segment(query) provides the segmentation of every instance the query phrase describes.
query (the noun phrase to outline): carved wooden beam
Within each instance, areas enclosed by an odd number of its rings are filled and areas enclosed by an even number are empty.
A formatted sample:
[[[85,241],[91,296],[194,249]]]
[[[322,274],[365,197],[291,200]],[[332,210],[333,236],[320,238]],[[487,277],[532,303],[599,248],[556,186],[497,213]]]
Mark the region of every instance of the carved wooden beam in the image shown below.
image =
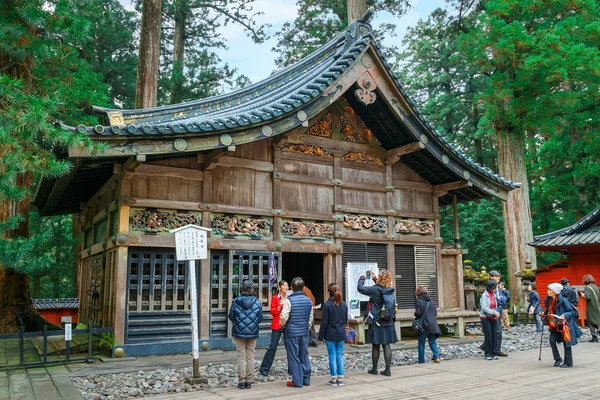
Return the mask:
[[[223,148],[220,148],[213,150],[204,156],[204,170],[210,170],[214,169],[217,165],[217,160],[218,162],[219,158],[223,157],[229,152],[225,149]]]
[[[216,161],[216,165],[220,166],[229,167],[234,167],[250,169],[258,171],[271,172],[275,169],[271,162],[267,162],[227,156],[223,156]]]
[[[142,164],[135,168],[135,174],[140,175],[165,176],[169,177],[180,178],[191,180],[201,181],[204,179],[204,175],[203,171],[192,169],[173,167],[159,165],[147,164]]]
[[[387,152],[386,162],[389,166],[393,164],[400,160],[401,156],[421,150],[426,148],[422,142],[418,141],[404,145],[394,149],[392,149]]]
[[[286,143],[297,143],[318,146],[328,151],[334,155],[343,156],[350,152],[356,152],[360,153],[371,154],[382,159],[386,156],[386,152],[384,148],[378,145],[349,142],[322,137],[303,134],[293,134],[286,137]]]
[[[470,182],[465,180],[461,180],[461,181],[452,182],[444,184],[436,185],[433,186],[434,191],[444,191],[448,192],[448,191],[460,189],[473,186],[474,185]]]

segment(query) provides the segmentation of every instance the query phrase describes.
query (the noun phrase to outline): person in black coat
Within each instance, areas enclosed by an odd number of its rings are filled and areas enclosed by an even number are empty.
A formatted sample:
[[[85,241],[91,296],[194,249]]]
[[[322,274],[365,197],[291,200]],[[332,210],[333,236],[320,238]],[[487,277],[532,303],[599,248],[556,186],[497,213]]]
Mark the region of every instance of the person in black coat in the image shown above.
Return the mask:
[[[345,330],[348,320],[348,309],[347,304],[342,301],[342,295],[339,286],[335,283],[328,284],[328,290],[330,298],[324,303],[319,332],[319,341],[325,341],[328,353],[331,379],[328,383],[332,386],[342,386],[344,375],[344,344],[346,335]]]
[[[380,347],[383,347],[384,354],[385,368],[380,374],[390,377],[392,375],[390,370],[392,357],[392,352],[390,344],[398,341],[397,334],[394,326],[395,318],[395,309],[393,318],[386,321],[380,318],[381,309],[384,304],[384,294],[394,294],[394,289],[392,286],[392,276],[390,272],[386,270],[381,270],[379,280],[372,271],[369,271],[371,278],[376,284],[368,287],[364,285],[366,278],[363,274],[359,279],[357,287],[358,292],[369,297],[369,304],[365,313],[365,320],[369,325],[366,340],[367,344],[372,344],[372,359],[373,365],[372,369],[367,371],[370,374],[376,375],[379,373],[377,369],[378,363],[380,356]]]
[[[417,301],[414,314],[415,318],[422,318],[422,328],[419,333],[418,342],[418,363],[425,363],[425,342],[428,338],[429,346],[432,352],[432,361],[438,363],[440,362],[439,350],[437,344],[437,338],[442,334],[436,319],[437,313],[436,305],[435,304],[428,294],[427,288],[423,286],[418,286],[415,292],[415,296],[418,298]]]
[[[232,322],[232,340],[237,348],[239,389],[250,389],[252,380],[254,375],[254,359],[256,342],[259,335],[259,325],[263,319],[262,306],[260,302],[254,294],[254,285],[252,281],[247,280],[242,283],[240,290],[240,296],[236,297],[232,303],[229,313],[229,318]]]

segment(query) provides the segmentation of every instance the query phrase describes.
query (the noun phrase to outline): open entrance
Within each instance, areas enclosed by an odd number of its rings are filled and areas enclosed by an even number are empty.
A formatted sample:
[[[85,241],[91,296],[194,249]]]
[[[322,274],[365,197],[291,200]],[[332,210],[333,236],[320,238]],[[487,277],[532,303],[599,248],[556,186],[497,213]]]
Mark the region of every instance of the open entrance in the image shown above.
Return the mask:
[[[305,284],[313,293],[317,305],[323,303],[325,298],[323,258],[323,254],[315,253],[292,253],[284,252],[282,263],[282,279],[286,280],[291,286],[291,281],[296,277],[300,277],[304,280]]]

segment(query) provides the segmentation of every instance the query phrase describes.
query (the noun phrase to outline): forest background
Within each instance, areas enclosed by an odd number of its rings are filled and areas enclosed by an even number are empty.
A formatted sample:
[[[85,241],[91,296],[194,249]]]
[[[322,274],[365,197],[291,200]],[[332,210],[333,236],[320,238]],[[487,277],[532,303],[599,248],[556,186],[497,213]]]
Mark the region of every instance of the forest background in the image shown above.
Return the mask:
[[[537,235],[569,226],[598,206],[600,190],[600,94],[600,10],[597,0],[447,0],[443,6],[407,30],[401,46],[386,46],[384,52],[423,111],[451,143],[479,163],[501,173],[504,158],[520,156],[502,146],[506,138],[522,148],[524,187],[529,196],[533,234]],[[132,108],[136,105],[136,79],[140,41],[146,32],[140,30],[142,4],[153,0],[139,0],[130,11],[116,0],[6,0],[0,14],[0,204],[28,204],[41,177],[64,175],[71,165],[58,156],[68,146],[92,146],[85,137],[68,135],[54,124],[58,120],[71,125],[97,123],[84,111],[91,105]],[[258,23],[254,0],[163,0],[154,18],[161,24],[157,105],[161,105],[208,97],[251,84],[250,78],[218,57],[228,46],[222,27],[240,27],[256,43],[275,38],[276,68],[284,68],[316,49],[347,25],[346,0],[297,0],[297,17],[275,32],[268,24]],[[76,296],[76,241],[72,234],[71,216],[41,218],[32,208],[29,218],[21,214],[0,218],[0,268],[28,275],[32,298]],[[507,271],[502,203],[498,199],[458,205],[461,242],[474,266]],[[368,0],[367,5],[392,16],[375,26],[379,39],[396,33],[411,5],[409,0]],[[451,209],[442,209],[444,242],[454,240]],[[554,261],[553,254],[538,254],[538,266]]]

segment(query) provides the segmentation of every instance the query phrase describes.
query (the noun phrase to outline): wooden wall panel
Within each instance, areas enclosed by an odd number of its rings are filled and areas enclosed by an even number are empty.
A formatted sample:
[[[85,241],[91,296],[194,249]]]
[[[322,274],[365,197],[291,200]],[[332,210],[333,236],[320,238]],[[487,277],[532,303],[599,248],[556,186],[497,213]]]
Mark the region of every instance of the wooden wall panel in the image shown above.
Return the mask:
[[[273,182],[271,173],[265,172],[256,171],[254,175],[254,184],[256,189],[254,195],[254,202],[253,207],[258,208],[262,208],[269,209],[273,207],[272,196],[273,189],[272,191]]]
[[[433,207],[433,196],[429,193],[423,192],[413,191],[414,205],[414,210],[418,212],[434,212]]]
[[[315,186],[300,183],[283,181],[281,185],[282,201],[282,207],[284,210],[316,213],[327,214],[332,213],[333,195],[333,187],[327,186]]]
[[[327,165],[311,163],[308,161],[304,162],[293,160],[282,159],[282,164],[279,172],[304,175],[315,177],[330,179],[333,179],[333,165]]]
[[[348,206],[364,208],[365,211],[376,209],[380,209],[384,210],[387,208],[386,197],[386,192],[374,192],[352,189],[344,189],[342,186],[342,197],[341,204]]]
[[[415,211],[416,196],[416,192],[412,190],[397,190],[393,192],[394,197],[394,201],[393,208],[397,210],[404,211]]]
[[[236,146],[236,150],[232,155],[235,157],[254,160],[261,161],[272,162],[272,152],[269,148],[269,140],[266,139],[246,144],[240,146]]]
[[[198,163],[198,158],[195,154],[190,157],[181,157],[169,159],[161,160],[149,161],[148,164],[167,166],[181,168],[194,169],[199,170],[203,169],[203,164]]]
[[[355,182],[375,184],[379,184],[385,187],[385,173],[373,171],[362,170],[347,168],[342,168],[342,177],[341,179],[347,182]]]
[[[134,175],[131,181],[131,197],[164,200],[181,201],[192,202],[202,202],[202,181],[191,180],[180,178],[164,176]]]
[[[393,180],[402,180],[420,182],[426,183],[427,181],[421,177],[415,172],[400,161],[393,165]]]

